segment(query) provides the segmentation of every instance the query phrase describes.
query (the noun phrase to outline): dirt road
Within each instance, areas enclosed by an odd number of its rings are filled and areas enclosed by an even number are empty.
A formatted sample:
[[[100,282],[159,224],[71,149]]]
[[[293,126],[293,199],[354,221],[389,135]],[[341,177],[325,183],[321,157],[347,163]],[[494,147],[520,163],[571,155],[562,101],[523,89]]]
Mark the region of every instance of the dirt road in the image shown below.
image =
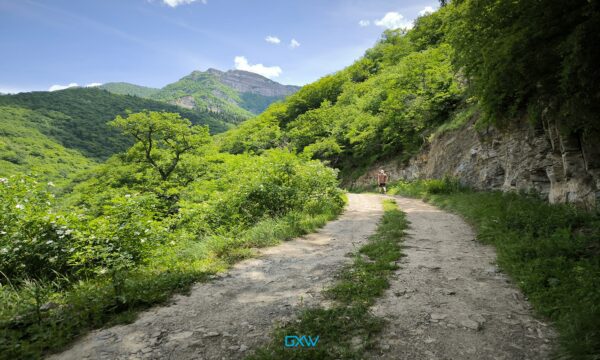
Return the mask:
[[[317,233],[262,250],[260,257],[238,263],[226,276],[212,282],[195,285],[190,296],[176,296],[171,306],[154,308],[141,314],[135,323],[92,332],[62,354],[55,355],[50,359],[230,359],[243,358],[251,349],[267,342],[274,323],[289,320],[296,314],[299,306],[308,306],[320,303],[320,291],[332,281],[337,269],[350,260],[345,255],[352,252],[373,233],[382,214],[381,196],[366,194],[349,194],[349,205],[339,219],[329,223]]]
[[[477,243],[473,231],[459,216],[447,213],[416,199],[395,198],[400,207],[407,215],[410,225],[403,251],[406,255],[402,260],[391,287],[372,309],[375,314],[390,321],[381,337],[379,349],[372,354],[373,359],[471,359],[476,360],[547,359],[554,334],[550,326],[533,317],[529,305],[519,290],[496,266],[494,248]]]
[[[332,282],[336,271],[350,259],[346,255],[352,252],[373,233],[382,214],[381,195],[349,194],[349,206],[339,219],[328,224],[317,233],[262,250],[260,257],[239,263],[227,274],[212,282],[195,285],[190,296],[176,296],[171,305],[152,309],[141,314],[135,323],[95,331],[76,342],[71,349],[50,358],[57,359],[230,359],[244,358],[254,348],[266,343],[275,323],[292,320],[300,307],[322,304],[321,290]],[[554,335],[550,327],[532,316],[529,306],[518,289],[494,266],[494,249],[475,242],[473,232],[463,220],[417,200],[397,198],[398,203],[411,223],[399,269],[392,280],[392,286],[373,308],[374,313],[388,320],[378,348],[370,354],[372,358],[401,359],[546,359]]]

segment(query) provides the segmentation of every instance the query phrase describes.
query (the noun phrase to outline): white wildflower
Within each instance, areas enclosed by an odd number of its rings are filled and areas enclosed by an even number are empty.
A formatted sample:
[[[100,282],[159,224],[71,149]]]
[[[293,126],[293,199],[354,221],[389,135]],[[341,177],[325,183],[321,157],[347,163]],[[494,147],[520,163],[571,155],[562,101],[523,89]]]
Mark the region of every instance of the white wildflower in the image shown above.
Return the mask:
[[[55,186],[53,182],[51,182],[51,181],[47,183],[48,186],[53,187]]]
[[[147,240],[144,238],[143,238],[139,241],[142,243],[143,243]]]
[[[125,197],[125,198],[129,198],[132,196],[130,194],[126,194]]]
[[[5,184],[9,183],[8,182],[8,179],[6,178],[0,178],[0,183]]]
[[[20,204],[18,204],[14,207],[21,210],[25,208],[24,205]]]
[[[54,242],[52,240],[48,240],[47,242],[46,240],[46,244],[50,245],[51,244]]]
[[[5,231],[0,231],[1,236],[2,235],[6,235],[8,233]]]

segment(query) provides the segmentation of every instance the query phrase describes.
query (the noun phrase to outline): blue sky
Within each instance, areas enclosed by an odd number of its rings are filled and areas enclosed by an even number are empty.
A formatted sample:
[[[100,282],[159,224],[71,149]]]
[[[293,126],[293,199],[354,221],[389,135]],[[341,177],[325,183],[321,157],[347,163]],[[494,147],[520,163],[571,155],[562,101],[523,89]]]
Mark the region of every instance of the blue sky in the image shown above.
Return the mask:
[[[12,92],[55,89],[72,84],[85,85],[121,81],[159,88],[177,80],[194,70],[205,70],[210,67],[224,70],[238,68],[260,73],[284,84],[303,85],[349,65],[375,43],[385,28],[406,27],[421,13],[438,7],[437,0],[416,0],[398,1],[376,0],[98,0],[0,0],[0,92]]]

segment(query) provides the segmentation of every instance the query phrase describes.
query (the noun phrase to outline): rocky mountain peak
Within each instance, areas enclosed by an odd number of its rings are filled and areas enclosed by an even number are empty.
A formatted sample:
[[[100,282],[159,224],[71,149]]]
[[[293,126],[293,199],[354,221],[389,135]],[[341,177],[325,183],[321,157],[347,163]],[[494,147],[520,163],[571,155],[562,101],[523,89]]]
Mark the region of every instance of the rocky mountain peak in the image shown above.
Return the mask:
[[[205,73],[213,75],[217,77],[218,81],[227,86],[232,88],[241,93],[249,93],[272,97],[282,97],[290,95],[297,91],[301,87],[290,85],[284,85],[258,74],[241,70],[229,70],[225,72],[212,68],[208,68]],[[192,75],[198,72],[194,71]]]

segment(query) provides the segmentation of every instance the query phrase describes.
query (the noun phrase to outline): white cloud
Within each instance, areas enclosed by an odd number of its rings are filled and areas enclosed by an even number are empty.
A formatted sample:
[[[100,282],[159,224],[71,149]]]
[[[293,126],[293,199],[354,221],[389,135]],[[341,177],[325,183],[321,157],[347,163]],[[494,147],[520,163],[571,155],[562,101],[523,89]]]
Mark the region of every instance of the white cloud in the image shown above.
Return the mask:
[[[278,37],[270,35],[268,35],[265,39],[266,42],[273,44],[279,44],[281,41]]]
[[[433,13],[435,10],[434,8],[430,6],[427,6],[420,11],[419,12],[420,15],[423,16],[427,14]]]
[[[57,84],[50,86],[51,87],[47,90],[51,92],[54,91],[62,90],[73,87],[77,87],[80,86],[76,83],[70,83],[67,85],[61,85]]]
[[[174,8],[180,5],[185,5],[190,4],[197,1],[198,0],[162,0],[164,4]],[[207,0],[200,0],[201,3],[206,4],[207,4]]]
[[[368,20],[360,20],[358,23],[360,27],[366,27],[370,25],[370,21]]]
[[[32,89],[21,88],[17,87],[0,85],[0,94],[15,94],[23,92],[29,92],[34,90]]]
[[[97,87],[102,85],[102,83],[95,82],[93,83],[91,83],[84,86],[86,87]]]
[[[236,56],[234,60],[236,70],[242,70],[251,72],[259,74],[268,78],[278,77],[282,73],[282,69],[278,66],[271,66],[269,67],[262,64],[255,64],[253,65],[249,64],[247,59],[243,56]]]
[[[291,39],[289,46],[293,49],[299,47],[301,44],[295,39]]]
[[[385,27],[387,29],[410,28],[409,29],[413,26],[412,22],[404,20],[404,16],[396,12],[387,12],[383,18],[374,21],[374,24],[381,27]]]

